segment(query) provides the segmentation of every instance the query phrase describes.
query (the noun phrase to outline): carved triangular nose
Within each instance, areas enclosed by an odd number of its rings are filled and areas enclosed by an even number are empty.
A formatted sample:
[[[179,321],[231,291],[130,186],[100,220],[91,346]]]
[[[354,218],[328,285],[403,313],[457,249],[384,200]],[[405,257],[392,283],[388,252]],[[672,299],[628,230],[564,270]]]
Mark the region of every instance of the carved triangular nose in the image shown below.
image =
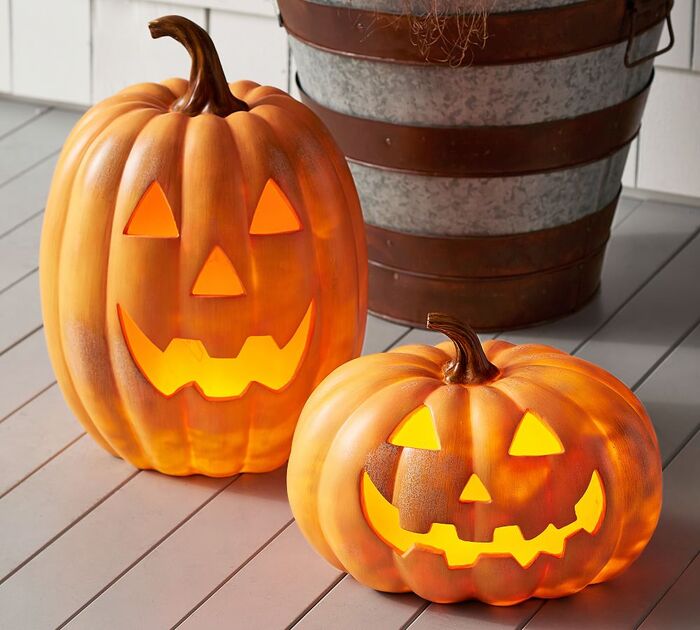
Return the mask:
[[[192,290],[192,295],[203,297],[233,297],[245,295],[245,289],[230,259],[217,244],[211,251],[197,277]]]
[[[478,476],[474,472],[471,476],[464,487],[459,498],[460,502],[491,502],[491,497],[487,489]]]

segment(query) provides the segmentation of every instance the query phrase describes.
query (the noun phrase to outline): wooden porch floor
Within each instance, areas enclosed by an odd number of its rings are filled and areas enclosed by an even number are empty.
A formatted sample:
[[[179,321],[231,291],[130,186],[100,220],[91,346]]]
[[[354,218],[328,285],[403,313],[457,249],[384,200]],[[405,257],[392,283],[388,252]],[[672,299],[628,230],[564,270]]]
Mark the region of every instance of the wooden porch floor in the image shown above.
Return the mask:
[[[59,149],[78,114],[0,100],[0,627],[9,630],[55,628],[305,628],[331,629],[604,628],[700,628],[700,235],[700,208],[623,198],[606,259],[602,290],[586,309],[560,322],[502,336],[516,342],[536,341],[553,345],[601,365],[631,386],[647,407],[658,433],[664,464],[664,507],[656,534],[638,562],[619,579],[558,601],[532,600],[512,608],[494,608],[475,603],[451,606],[432,605],[412,595],[386,595],[369,590],[322,562],[302,538],[292,518],[285,494],[284,471],[224,479],[175,479],[151,472],[141,472],[103,452],[86,436],[63,402],[45,351],[38,292],[37,253],[45,198]],[[375,352],[414,340],[436,342],[440,336],[369,318],[365,352]]]

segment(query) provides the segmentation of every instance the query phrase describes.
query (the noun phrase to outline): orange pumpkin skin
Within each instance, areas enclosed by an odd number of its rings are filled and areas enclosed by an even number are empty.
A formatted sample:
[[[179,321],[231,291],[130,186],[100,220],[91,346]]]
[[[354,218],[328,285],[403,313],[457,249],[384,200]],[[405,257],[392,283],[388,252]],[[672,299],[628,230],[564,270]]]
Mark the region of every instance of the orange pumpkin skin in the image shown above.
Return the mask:
[[[104,448],[137,466],[175,475],[203,474],[217,476],[272,470],[286,462],[296,421],[309,393],[330,371],[360,353],[366,317],[366,254],[360,206],[346,162],[322,124],[307,108],[279,90],[249,82],[232,83],[229,90],[249,108],[229,115],[183,113],[176,106],[191,87],[186,80],[172,79],[159,84],[146,83],[130,87],[90,109],[77,124],[65,144],[55,172],[45,216],[40,257],[43,318],[50,357],[64,396],[85,428]],[[117,305],[124,310],[162,352],[175,339],[190,339],[188,348],[211,357],[237,358],[249,338],[270,336],[282,349],[308,313],[310,324],[302,356],[289,382],[279,389],[260,384],[258,367],[242,366],[254,376],[245,391],[211,395],[195,380],[165,394],[155,389],[136,364],[127,344]],[[169,204],[180,236],[175,239],[126,235],[125,229],[138,202],[152,183],[158,182]],[[295,211],[301,227],[293,233],[261,234],[250,229],[259,199],[270,179],[279,186]],[[245,294],[201,297],[192,288],[213,248],[225,251],[243,285]],[[271,355],[267,360],[271,372],[279,366]]]
[[[314,392],[303,410],[294,438],[288,469],[288,496],[297,523],[310,544],[332,564],[373,589],[392,592],[412,591],[433,602],[448,603],[474,598],[494,605],[511,605],[532,597],[552,598],[567,595],[618,575],[641,553],[656,527],[661,505],[661,461],[655,434],[643,407],[629,389],[611,375],[592,364],[544,345],[515,345],[499,340],[484,343],[485,358],[498,369],[495,375],[477,384],[449,383],[446,375],[459,359],[452,344],[404,346],[388,352],[358,358],[336,369]],[[518,428],[527,410],[539,415],[559,439],[562,452],[539,456],[511,456]],[[532,545],[548,526],[572,532],[558,554],[542,552],[517,562],[507,545],[483,544],[513,531],[515,525]],[[427,406],[440,442],[439,451],[387,443],[407,417]],[[572,525],[597,473],[603,492],[590,533]],[[448,566],[448,555],[436,535],[438,529],[460,550],[477,548],[482,552],[463,566]],[[377,502],[401,520],[390,526],[372,522],[373,507],[365,491],[368,479],[377,490]],[[490,496],[466,502],[459,500],[474,474]]]

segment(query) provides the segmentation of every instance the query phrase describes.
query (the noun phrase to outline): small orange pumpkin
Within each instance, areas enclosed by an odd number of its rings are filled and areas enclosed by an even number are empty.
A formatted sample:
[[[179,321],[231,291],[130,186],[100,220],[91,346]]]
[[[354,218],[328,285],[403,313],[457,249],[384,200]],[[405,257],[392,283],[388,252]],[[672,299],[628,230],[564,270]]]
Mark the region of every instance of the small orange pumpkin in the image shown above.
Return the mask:
[[[444,315],[431,314],[427,327],[444,332],[453,341],[433,346],[413,345],[356,359],[337,369],[316,389],[305,406],[295,434],[288,469],[288,493],[294,516],[307,539],[330,563],[374,589],[393,592],[411,591],[431,601],[446,603],[475,598],[496,605],[511,605],[530,597],[560,597],[619,575],[640,553],[655,529],[661,506],[661,463],[655,432],[640,402],[620,381],[594,365],[544,345],[515,345],[499,340],[481,344],[473,330]]]
[[[149,24],[153,37],[172,36],[192,54],[191,78],[131,86],[90,109],[71,132],[56,168],[46,212],[41,247],[41,287],[44,322],[50,355],[62,391],[85,428],[103,447],[138,466],[177,475],[199,473],[215,476],[274,469],[286,461],[296,420],[310,391],[334,368],[360,353],[366,317],[366,254],[361,213],[356,192],[344,158],[319,120],[303,105],[277,89],[243,81],[229,86],[207,32],[185,18],[168,15]]]

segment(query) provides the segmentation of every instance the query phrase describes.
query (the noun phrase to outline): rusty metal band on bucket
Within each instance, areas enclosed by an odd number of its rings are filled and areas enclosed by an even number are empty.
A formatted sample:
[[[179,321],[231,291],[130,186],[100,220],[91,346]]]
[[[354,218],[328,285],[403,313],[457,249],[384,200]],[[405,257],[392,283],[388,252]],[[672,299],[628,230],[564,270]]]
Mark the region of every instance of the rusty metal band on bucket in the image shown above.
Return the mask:
[[[575,222],[533,232],[508,235],[449,237],[415,235],[367,225],[370,283],[369,306],[371,311],[393,321],[418,326],[423,326],[426,305],[463,317],[479,330],[493,330],[526,326],[545,321],[574,311],[591,298],[598,286],[605,249],[610,233],[610,228],[620,193],[605,207]]]
[[[440,17],[441,37],[425,49],[415,43],[414,16],[386,13],[317,3],[306,0],[277,0],[282,21],[289,34],[307,44],[342,55],[418,65],[427,64],[461,66],[476,66],[532,62],[582,53],[628,41],[628,48],[640,34],[665,20],[670,23],[671,0],[589,0],[556,7],[490,14],[487,20],[487,36],[483,46],[473,46],[465,53],[449,43],[458,42],[464,26],[464,16],[450,15]]]
[[[575,117],[523,125],[444,127],[413,126],[357,117],[332,110],[316,102],[299,86],[303,102],[319,116],[349,159],[372,166],[423,175],[450,177],[500,177],[538,173],[572,167],[608,157],[632,141],[638,133],[644,108],[653,78],[653,74],[645,88],[631,98],[608,107]]]
[[[591,255],[605,245],[609,237],[611,223],[620,193],[604,207],[576,221],[551,228],[518,234],[453,236],[421,235],[397,231],[366,224],[366,230],[369,258],[374,263],[409,273],[447,277],[487,278],[536,273],[575,263]]]

